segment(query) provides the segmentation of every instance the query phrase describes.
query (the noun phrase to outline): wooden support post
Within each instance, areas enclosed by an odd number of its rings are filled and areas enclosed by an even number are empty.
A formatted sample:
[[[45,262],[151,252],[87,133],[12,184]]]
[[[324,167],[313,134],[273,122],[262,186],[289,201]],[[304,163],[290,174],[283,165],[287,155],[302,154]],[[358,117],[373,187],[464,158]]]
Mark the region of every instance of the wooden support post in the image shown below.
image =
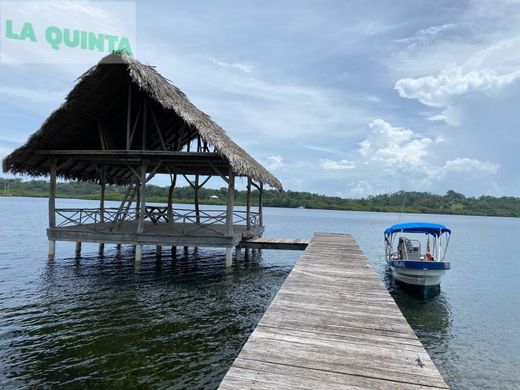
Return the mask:
[[[199,183],[199,175],[195,175],[194,192],[194,206],[195,210],[196,222],[198,225],[200,222],[200,214],[199,195],[199,188],[200,190]]]
[[[75,247],[75,256],[78,257],[81,255],[81,242],[76,242]]]
[[[138,223],[137,232],[138,234],[143,233],[144,229],[145,216],[146,212],[146,172],[146,162],[142,162],[140,170],[139,197],[139,210]]]
[[[174,175],[170,175],[171,183],[168,194],[167,209],[167,213],[168,223],[172,223],[174,222],[173,211],[173,192],[176,184],[176,180],[177,176],[175,173]]]
[[[174,259],[176,259],[177,252],[177,248],[176,246],[172,246],[171,249],[171,257]]]
[[[225,266],[227,267],[231,267],[232,265],[232,247],[227,247],[226,250],[226,257]]]
[[[106,167],[103,167],[102,172],[102,177],[100,185],[101,185],[100,194],[100,223],[104,223],[105,219],[105,201],[106,179]],[[104,243],[100,243],[99,246],[99,250],[100,254],[102,254],[104,250]]]
[[[258,208],[259,216],[259,225],[262,226],[263,226],[263,183],[260,183],[259,194],[259,204]]]
[[[237,265],[240,261],[241,257],[241,250],[240,246],[236,246],[235,255],[236,255],[236,259]]]
[[[162,256],[162,247],[161,245],[157,245],[156,248],[156,256],[157,258],[161,258]]]
[[[55,159],[51,162],[50,173],[50,182],[49,205],[49,228],[55,228],[56,226],[55,202],[56,194],[56,184],[57,166],[57,162]],[[49,240],[49,252],[48,254],[50,258],[55,256],[55,240]]]
[[[227,203],[226,218],[226,233],[229,237],[233,235],[233,213],[234,201],[235,179],[235,174],[230,166],[229,172],[228,195]]]
[[[128,89],[128,93],[127,112],[127,118],[126,139],[126,150],[130,150],[130,146],[131,140],[130,141],[131,133],[131,84],[130,82]]]
[[[146,150],[147,140],[147,119],[148,121],[147,114],[147,105],[146,98],[142,98],[146,100],[143,101],[143,123],[142,142],[142,150]]]
[[[138,235],[144,232],[144,226],[146,210],[146,162],[143,162],[140,169],[139,206],[140,211],[139,212],[138,218],[137,233]],[[136,262],[140,262],[142,259],[142,245],[137,243],[135,258]]]
[[[137,221],[140,214],[140,193],[139,189],[136,189],[136,193],[135,208],[135,217]],[[132,206],[131,205],[131,202],[130,202],[128,207]]]
[[[135,261],[136,263],[140,263],[142,261],[142,257],[143,247],[141,244],[137,244],[135,247]]]
[[[250,199],[251,191],[251,179],[252,178],[248,177],[247,185],[247,189],[246,208],[246,226],[247,230],[250,230],[251,226],[250,216],[251,204],[251,197]]]

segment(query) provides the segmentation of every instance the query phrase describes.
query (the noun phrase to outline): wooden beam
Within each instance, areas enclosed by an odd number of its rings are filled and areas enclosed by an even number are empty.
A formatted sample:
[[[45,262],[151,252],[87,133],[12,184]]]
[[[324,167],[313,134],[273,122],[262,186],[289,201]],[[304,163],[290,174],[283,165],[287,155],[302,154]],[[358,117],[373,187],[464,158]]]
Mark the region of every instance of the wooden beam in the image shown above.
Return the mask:
[[[228,195],[227,203],[226,218],[226,233],[229,237],[233,235],[233,213],[234,201],[235,179],[235,174],[230,166],[229,172]]]
[[[250,177],[248,177],[247,186],[246,205],[246,225],[248,230],[250,229],[251,225],[250,217],[251,201],[251,196],[250,198],[251,192],[251,181],[252,181]]]
[[[50,181],[49,204],[49,228],[53,228],[56,227],[56,216],[55,211],[56,207],[55,203],[56,193],[56,189],[57,183],[56,185],[57,162],[54,158],[51,163],[50,172]]]
[[[199,195],[199,188],[200,190],[199,183],[199,175],[195,175],[194,197],[194,204],[196,219],[196,224],[200,223],[200,214]]]
[[[96,121],[97,125],[98,132],[100,140],[101,148],[102,150],[106,150],[107,148],[106,140],[105,139],[101,125],[99,121],[100,120]]]
[[[141,150],[146,150],[147,140],[147,122],[148,118],[147,115],[148,107],[147,102],[147,98],[145,97],[143,101],[143,124],[142,141]]]
[[[171,184],[168,193],[168,194],[167,215],[169,223],[173,223],[173,193],[176,183],[177,176],[176,174],[170,175]]]
[[[137,232],[138,234],[143,233],[144,229],[144,225],[146,209],[145,207],[146,205],[146,171],[147,167],[146,162],[143,162],[140,168],[140,186],[139,190],[140,206],[138,223]]]
[[[149,109],[151,113],[152,118],[155,125],[156,130],[159,136],[160,141],[164,151],[168,150],[167,149],[167,148],[162,134],[160,128],[154,111],[147,101],[147,104]]]
[[[142,109],[142,104],[140,104],[138,110],[136,118],[130,135],[129,145],[128,150],[130,150],[137,127],[141,113]]]
[[[229,184],[229,179],[222,173],[221,173],[211,161],[208,161],[210,166],[212,167],[215,172],[216,173],[227,183]],[[231,170],[231,167],[230,168]]]
[[[162,163],[162,161],[159,161],[158,163],[152,171],[151,171],[146,179],[146,182],[148,182],[154,177]]]
[[[132,83],[130,82],[128,89],[127,113],[127,117],[126,136],[126,150],[130,150],[130,144],[131,124],[131,91]]]
[[[102,169],[102,177],[100,185],[101,185],[100,194],[100,222],[102,223],[104,222],[105,204],[105,200],[106,180],[106,169],[104,166]]]
[[[259,216],[259,222],[260,226],[263,226],[263,183],[260,183],[259,196],[259,204],[258,208]]]

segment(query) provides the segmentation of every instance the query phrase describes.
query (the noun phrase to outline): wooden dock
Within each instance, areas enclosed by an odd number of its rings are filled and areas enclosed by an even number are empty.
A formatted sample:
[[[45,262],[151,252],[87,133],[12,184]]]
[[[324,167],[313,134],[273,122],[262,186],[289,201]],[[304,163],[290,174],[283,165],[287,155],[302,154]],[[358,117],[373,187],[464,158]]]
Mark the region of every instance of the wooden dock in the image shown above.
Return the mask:
[[[301,239],[273,238],[259,237],[257,238],[245,239],[240,243],[240,247],[244,248],[255,249],[266,249],[289,250],[305,250],[309,244],[311,240]]]
[[[347,235],[335,234],[316,234],[290,274],[223,380],[219,389],[289,389],[293,388],[318,389],[407,389],[448,388],[445,382],[404,317],[353,238]]]

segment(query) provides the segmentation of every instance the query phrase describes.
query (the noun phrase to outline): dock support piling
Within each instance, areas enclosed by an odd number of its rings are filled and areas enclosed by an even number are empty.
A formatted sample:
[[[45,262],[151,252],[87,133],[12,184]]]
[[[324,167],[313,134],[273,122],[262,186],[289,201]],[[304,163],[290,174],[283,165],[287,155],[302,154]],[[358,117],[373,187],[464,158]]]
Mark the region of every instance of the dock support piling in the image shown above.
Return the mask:
[[[55,201],[56,195],[56,182],[57,166],[57,162],[55,159],[51,162],[50,173],[50,191],[49,198],[49,228],[52,229],[56,227]],[[56,252],[55,251],[55,241],[50,239],[49,244],[49,257],[54,257]]]
[[[157,245],[156,248],[156,257],[159,258],[162,256],[162,247],[161,245]]]
[[[236,249],[235,253],[237,265],[240,261],[241,257],[241,250],[240,246],[237,246]]]
[[[75,247],[75,254],[77,257],[81,255],[81,242],[77,241],[79,242],[76,242]]]
[[[226,250],[226,259],[225,266],[227,267],[231,267],[232,265],[232,247],[227,247]]]
[[[55,255],[56,251],[55,249],[56,245],[56,241],[52,240],[49,240],[49,250],[48,254],[49,258],[53,258]]]
[[[176,246],[172,246],[171,249],[171,257],[174,259],[176,259],[177,253],[177,248]]]
[[[143,249],[142,245],[139,244],[135,246],[135,261],[136,263],[140,263],[142,260],[142,255]]]

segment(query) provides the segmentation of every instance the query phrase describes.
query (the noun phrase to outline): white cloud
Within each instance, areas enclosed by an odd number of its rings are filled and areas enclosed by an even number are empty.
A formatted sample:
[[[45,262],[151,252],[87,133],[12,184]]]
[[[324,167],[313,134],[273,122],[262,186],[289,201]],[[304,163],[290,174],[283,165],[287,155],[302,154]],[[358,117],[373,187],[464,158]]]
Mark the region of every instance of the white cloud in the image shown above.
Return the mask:
[[[238,70],[244,73],[249,74],[253,72],[254,68],[252,65],[246,63],[240,62],[230,63],[223,61],[210,57],[209,60],[214,64],[225,68],[229,68]]]
[[[359,151],[361,155],[373,161],[383,162],[385,166],[409,170],[419,168],[424,165],[424,158],[428,153],[428,146],[434,141],[427,137],[421,137],[415,134],[412,130],[399,127],[395,127],[382,119],[376,119],[369,124],[371,131],[368,137],[360,143],[360,147]]]
[[[320,165],[323,169],[328,170],[349,170],[354,169],[356,165],[355,162],[347,160],[341,160],[337,161],[328,159],[322,159],[324,160],[320,160]]]
[[[268,163],[267,161],[266,168],[269,170],[273,170],[273,171],[281,168],[285,166],[285,165],[281,156],[275,155],[277,156],[271,156],[267,158]]]
[[[441,170],[442,174],[454,173],[461,174],[488,174],[492,175],[496,174],[500,167],[499,165],[488,161],[483,161],[475,159],[465,158],[456,158],[456,159],[447,161]]]
[[[401,97],[418,100],[426,105],[437,107],[447,106],[452,96],[461,95],[476,91],[488,91],[504,87],[520,79],[520,37],[509,39],[503,39],[475,52],[460,64],[453,64],[446,66],[436,74],[419,77],[400,78],[395,84],[395,88]]]
[[[409,37],[401,39],[395,40],[395,42],[407,44],[411,48],[420,43],[425,43],[430,42],[436,38],[440,33],[453,29],[457,26],[452,23],[448,23],[450,24],[437,25],[426,28],[421,30]]]
[[[465,71],[463,67],[452,67],[444,70],[436,76],[427,76],[419,78],[405,78],[400,80],[395,84],[395,88],[401,97],[416,99],[427,105],[437,107],[441,107],[447,105],[447,97],[454,95],[459,95],[478,90],[488,90],[498,88],[507,85],[520,78],[520,70],[503,74],[499,74],[495,71],[491,69]]]

